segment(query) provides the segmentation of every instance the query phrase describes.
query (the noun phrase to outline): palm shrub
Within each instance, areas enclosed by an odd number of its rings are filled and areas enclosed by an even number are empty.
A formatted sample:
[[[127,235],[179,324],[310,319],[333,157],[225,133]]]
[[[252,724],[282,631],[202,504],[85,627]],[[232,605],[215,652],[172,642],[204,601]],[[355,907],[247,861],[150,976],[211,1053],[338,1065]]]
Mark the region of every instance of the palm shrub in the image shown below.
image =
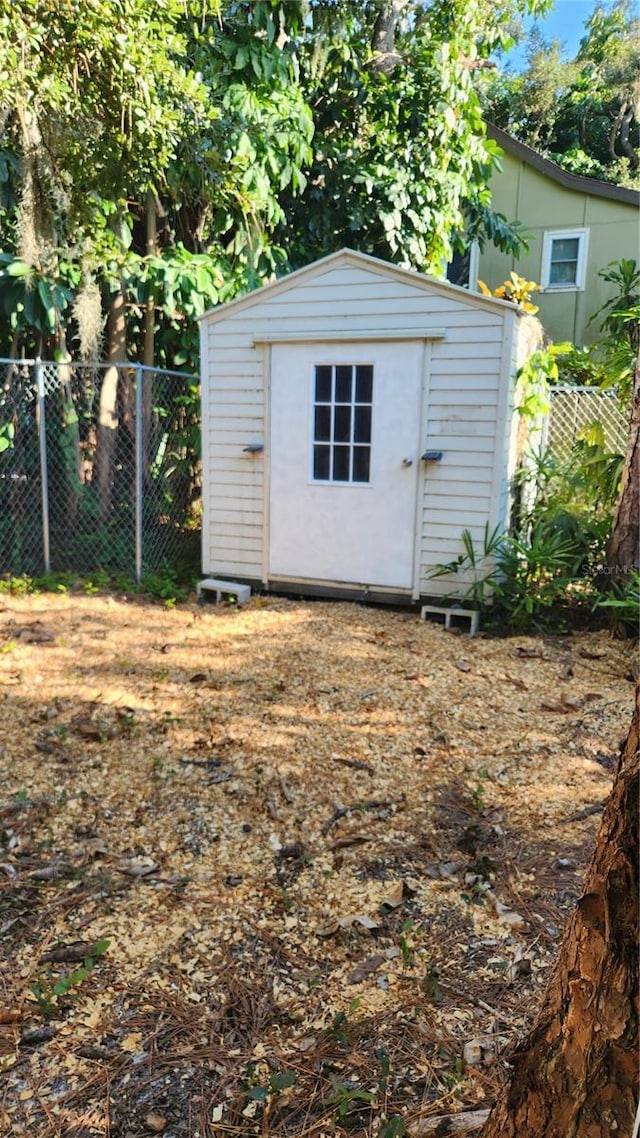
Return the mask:
[[[481,543],[476,543],[468,529],[462,535],[462,552],[455,560],[437,566],[429,576],[433,578],[452,576],[463,580],[462,602],[486,610],[497,625],[515,630],[553,626],[567,610],[590,613],[603,599],[599,586],[622,467],[622,457],[608,452],[597,429],[588,429],[568,457],[557,457],[548,452],[530,456],[527,466],[517,472],[518,501],[531,503],[520,511],[510,532],[485,527]]]

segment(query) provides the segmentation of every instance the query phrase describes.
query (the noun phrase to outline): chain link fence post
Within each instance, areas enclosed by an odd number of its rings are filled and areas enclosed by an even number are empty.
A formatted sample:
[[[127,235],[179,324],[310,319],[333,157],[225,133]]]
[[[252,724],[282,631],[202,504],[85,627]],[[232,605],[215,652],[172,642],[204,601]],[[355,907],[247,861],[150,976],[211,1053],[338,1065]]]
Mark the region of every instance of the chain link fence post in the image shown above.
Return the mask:
[[[138,364],[135,370],[135,574],[136,584],[140,584],[142,579],[143,553],[144,496],[145,458],[144,403],[144,382],[142,365]]]

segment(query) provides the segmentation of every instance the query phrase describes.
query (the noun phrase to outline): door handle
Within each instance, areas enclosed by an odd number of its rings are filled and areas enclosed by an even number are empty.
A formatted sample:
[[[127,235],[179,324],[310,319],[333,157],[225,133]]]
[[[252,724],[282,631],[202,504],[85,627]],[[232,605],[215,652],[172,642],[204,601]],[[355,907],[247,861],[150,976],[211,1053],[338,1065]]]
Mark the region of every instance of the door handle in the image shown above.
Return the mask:
[[[404,467],[408,467],[412,466],[414,461],[413,458],[407,457],[406,457],[402,460],[402,464]]]

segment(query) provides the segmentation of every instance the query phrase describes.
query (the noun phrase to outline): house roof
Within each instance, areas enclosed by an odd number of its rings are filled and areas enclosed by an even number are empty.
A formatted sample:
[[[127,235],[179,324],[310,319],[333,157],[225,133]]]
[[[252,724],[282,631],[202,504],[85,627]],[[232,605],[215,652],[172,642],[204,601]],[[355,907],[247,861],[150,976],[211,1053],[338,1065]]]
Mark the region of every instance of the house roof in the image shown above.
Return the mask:
[[[224,318],[231,309],[236,310],[257,304],[265,297],[270,297],[286,291],[303,279],[310,280],[325,273],[327,269],[344,265],[350,265],[398,279],[404,280],[426,291],[438,290],[443,293],[455,294],[456,299],[473,307],[480,307],[491,310],[497,308],[518,312],[517,308],[510,302],[476,293],[447,281],[401,267],[373,256],[349,249],[343,248],[254,290],[249,293],[220,305],[214,306],[197,319],[213,323]]]
[[[486,123],[488,136],[498,143],[504,150],[518,158],[567,189],[640,207],[640,192],[633,189],[616,185],[596,179],[570,173],[552,161],[546,158],[491,123]]]

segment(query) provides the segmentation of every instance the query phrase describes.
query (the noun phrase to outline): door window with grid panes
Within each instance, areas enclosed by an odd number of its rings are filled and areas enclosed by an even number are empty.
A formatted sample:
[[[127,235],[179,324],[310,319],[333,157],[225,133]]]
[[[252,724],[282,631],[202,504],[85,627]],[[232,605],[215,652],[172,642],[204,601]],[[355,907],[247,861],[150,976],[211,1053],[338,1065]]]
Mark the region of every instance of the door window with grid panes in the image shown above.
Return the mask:
[[[372,364],[345,364],[317,364],[314,369],[313,428],[313,453],[312,476],[314,481],[338,483],[366,483],[370,482],[371,462],[373,370]]]

